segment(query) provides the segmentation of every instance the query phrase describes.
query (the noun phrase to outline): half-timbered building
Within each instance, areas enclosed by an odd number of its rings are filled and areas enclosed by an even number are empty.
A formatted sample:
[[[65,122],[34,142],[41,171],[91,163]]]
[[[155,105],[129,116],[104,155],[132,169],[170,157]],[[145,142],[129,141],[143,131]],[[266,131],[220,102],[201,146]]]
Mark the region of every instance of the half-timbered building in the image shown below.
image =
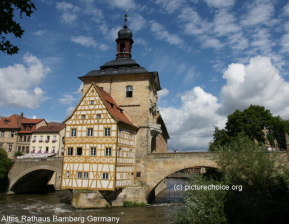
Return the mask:
[[[112,191],[132,184],[135,174],[134,168],[135,164],[136,142],[136,136],[138,128],[130,119],[124,111],[114,99],[113,97],[93,82],[87,89],[79,103],[73,112],[64,122],[66,124],[65,139],[65,151],[63,167],[62,184],[62,188],[72,189],[107,190]]]

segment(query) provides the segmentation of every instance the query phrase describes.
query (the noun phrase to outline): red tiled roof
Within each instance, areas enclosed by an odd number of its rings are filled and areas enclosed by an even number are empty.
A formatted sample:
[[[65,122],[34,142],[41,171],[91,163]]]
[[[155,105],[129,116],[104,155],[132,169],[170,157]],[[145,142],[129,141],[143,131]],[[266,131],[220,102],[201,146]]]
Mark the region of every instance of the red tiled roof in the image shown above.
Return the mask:
[[[123,109],[120,108],[119,104],[115,101],[113,97],[97,85],[95,83],[94,85],[97,90],[99,94],[106,106],[111,115],[117,120],[130,125],[136,128],[138,128],[139,127],[135,125],[126,114]]]
[[[0,122],[0,128],[4,129],[9,128],[7,129],[12,128],[10,129],[20,128],[21,124],[20,121],[22,118],[22,116],[15,114],[12,115],[8,117],[1,117]],[[5,125],[5,120],[8,120],[8,123],[6,124]]]
[[[65,127],[65,125],[50,125],[48,126],[42,126],[33,131],[33,133],[48,132],[58,132],[64,129]]]
[[[45,119],[30,119],[24,118],[26,119],[21,119],[21,123],[24,124],[35,124],[39,123]]]

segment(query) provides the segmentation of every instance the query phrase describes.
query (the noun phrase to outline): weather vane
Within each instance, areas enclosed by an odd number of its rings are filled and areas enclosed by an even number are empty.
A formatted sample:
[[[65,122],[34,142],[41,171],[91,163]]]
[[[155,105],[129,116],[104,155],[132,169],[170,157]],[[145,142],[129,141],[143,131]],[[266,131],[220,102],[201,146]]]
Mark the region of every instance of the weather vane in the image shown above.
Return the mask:
[[[124,22],[124,28],[127,28],[127,18],[128,16],[126,12]],[[130,10],[128,9],[124,10],[127,12]]]

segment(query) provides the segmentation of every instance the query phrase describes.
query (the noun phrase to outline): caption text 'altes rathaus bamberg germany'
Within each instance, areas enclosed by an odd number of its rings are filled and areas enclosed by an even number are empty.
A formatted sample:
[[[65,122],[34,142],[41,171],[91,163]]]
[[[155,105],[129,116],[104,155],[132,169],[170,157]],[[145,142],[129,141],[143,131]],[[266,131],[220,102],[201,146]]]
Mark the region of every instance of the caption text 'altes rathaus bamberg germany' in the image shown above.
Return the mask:
[[[205,152],[169,153],[167,146],[169,134],[158,108],[158,98],[157,93],[161,88],[158,72],[149,72],[132,59],[133,34],[127,27],[127,16],[125,16],[124,25],[122,29],[118,31],[118,36],[116,40],[116,59],[103,64],[98,70],[91,71],[78,78],[83,82],[82,96],[71,115],[65,119],[62,123],[50,122],[35,117],[32,119],[26,118],[24,114],[14,114],[9,117],[0,117],[0,146],[7,151],[9,157],[13,157],[15,152],[20,152],[24,155],[19,156],[11,171],[9,191],[18,193],[27,192],[38,188],[37,182],[45,180],[54,186],[56,190],[69,189],[72,193],[71,205],[76,208],[94,208],[110,206],[122,206],[124,201],[130,201],[138,203],[149,203],[165,186],[165,178],[171,174],[183,169],[193,167],[216,167],[217,165],[211,158],[213,153]],[[38,180],[33,181],[33,176],[29,176],[29,180],[22,177],[38,170],[42,170],[38,175]],[[27,182],[25,187],[23,181]],[[33,163],[41,160],[42,162]]]

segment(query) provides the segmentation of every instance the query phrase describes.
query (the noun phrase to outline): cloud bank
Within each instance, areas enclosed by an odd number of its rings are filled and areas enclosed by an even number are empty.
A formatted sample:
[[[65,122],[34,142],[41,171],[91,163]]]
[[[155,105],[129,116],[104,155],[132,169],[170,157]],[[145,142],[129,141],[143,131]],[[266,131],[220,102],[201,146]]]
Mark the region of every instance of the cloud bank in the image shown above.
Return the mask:
[[[284,119],[289,119],[289,105],[287,100],[289,93],[289,83],[285,81],[277,69],[272,63],[269,57],[258,56],[250,59],[249,64],[234,63],[229,65],[223,75],[226,83],[222,86],[219,99],[211,94],[206,92],[200,87],[196,87],[180,95],[178,98],[181,102],[181,106],[177,108],[171,107],[161,107],[160,110],[169,132],[171,139],[169,143],[170,149],[179,149],[183,151],[196,150],[207,150],[209,143],[212,139],[212,134],[215,126],[222,128],[225,126],[227,115],[233,113],[236,109],[243,110],[247,108],[251,105],[258,105],[263,106],[271,111],[275,116],[279,115]],[[161,102],[165,96],[171,97],[167,90],[161,92]]]
[[[34,109],[40,106],[41,102],[45,99],[44,91],[39,87],[41,83],[44,79],[46,75],[50,70],[47,66],[46,68],[39,59],[31,54],[26,53],[23,58],[23,64],[16,64],[4,68],[0,68],[0,81],[1,85],[0,92],[0,107],[17,108],[29,108]]]

